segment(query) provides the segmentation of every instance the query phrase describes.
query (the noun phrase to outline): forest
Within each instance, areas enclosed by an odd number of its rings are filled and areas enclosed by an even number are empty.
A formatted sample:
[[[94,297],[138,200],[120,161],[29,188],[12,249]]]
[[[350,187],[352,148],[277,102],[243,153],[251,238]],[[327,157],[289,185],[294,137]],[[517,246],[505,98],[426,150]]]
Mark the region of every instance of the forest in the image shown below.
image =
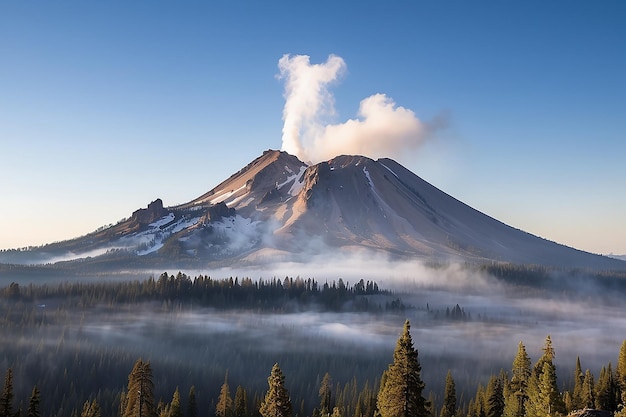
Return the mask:
[[[540,356],[533,365],[522,341],[504,351],[517,348],[516,354],[484,364],[456,357],[453,352],[423,353],[420,347],[429,345],[423,337],[413,344],[408,317],[415,331],[439,328],[473,330],[481,326],[498,327],[503,318],[452,302],[453,298],[415,298],[410,292],[384,290],[374,281],[362,279],[351,285],[341,279],[323,283],[311,278],[255,279],[234,277],[215,279],[205,275],[192,277],[180,272],[176,275],[161,274],[158,278],[118,282],[65,281],[56,283],[19,285],[16,281],[0,290],[0,325],[2,329],[0,365],[6,372],[0,403],[0,417],[78,416],[91,417],[324,417],[392,417],[411,415],[429,417],[545,417],[590,408],[620,414],[626,388],[626,342],[612,346],[617,362],[606,361],[597,369],[584,369],[578,356],[568,371],[560,367],[558,380],[551,336],[545,338]],[[407,377],[417,389],[408,415],[397,410],[398,400],[390,400]],[[412,363],[413,375],[397,374],[397,361]],[[287,409],[276,409],[276,405],[289,403]],[[480,354],[498,357],[495,351]]]

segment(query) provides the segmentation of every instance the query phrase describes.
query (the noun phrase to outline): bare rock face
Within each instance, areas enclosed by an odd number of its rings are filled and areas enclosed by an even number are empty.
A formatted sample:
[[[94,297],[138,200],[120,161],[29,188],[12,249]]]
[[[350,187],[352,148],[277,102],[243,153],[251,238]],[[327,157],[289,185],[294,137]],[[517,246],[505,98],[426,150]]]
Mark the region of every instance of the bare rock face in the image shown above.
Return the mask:
[[[163,207],[163,203],[161,199],[157,199],[148,205],[147,209],[139,209],[134,212],[131,217],[131,222],[138,227],[145,226],[167,215],[168,211]]]
[[[230,217],[235,215],[235,208],[229,208],[224,202],[220,202],[208,208],[207,212],[202,219],[202,223],[208,223],[219,220],[226,217]]]

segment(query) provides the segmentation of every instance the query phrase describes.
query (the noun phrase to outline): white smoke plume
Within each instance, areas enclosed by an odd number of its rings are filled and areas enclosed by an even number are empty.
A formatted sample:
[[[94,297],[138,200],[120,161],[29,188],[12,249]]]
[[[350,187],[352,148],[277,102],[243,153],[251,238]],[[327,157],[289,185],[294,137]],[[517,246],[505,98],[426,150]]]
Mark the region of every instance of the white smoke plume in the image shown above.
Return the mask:
[[[429,123],[421,122],[411,110],[397,105],[392,99],[384,94],[375,94],[360,101],[357,119],[350,119],[343,123],[334,124],[330,121],[335,114],[334,97],[328,88],[346,71],[346,64],[341,57],[330,55],[324,64],[311,64],[309,55],[284,55],[278,62],[280,73],[279,78],[285,81],[285,105],[283,111],[282,150],[297,156],[303,161],[315,163],[330,159],[341,154],[357,154],[375,158],[384,157],[399,158],[409,151],[417,149],[433,131],[441,125],[440,121]]]

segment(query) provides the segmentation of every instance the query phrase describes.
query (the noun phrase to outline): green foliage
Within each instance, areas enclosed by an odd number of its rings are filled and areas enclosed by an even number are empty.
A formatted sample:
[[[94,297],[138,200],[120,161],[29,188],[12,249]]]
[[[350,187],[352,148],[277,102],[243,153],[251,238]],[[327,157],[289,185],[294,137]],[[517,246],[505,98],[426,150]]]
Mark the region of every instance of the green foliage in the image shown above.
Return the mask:
[[[27,411],[27,417],[41,417],[40,408],[40,404],[41,400],[40,391],[36,385],[32,390]]]
[[[189,395],[188,393],[187,410],[186,417],[198,417],[198,408],[196,396],[196,392],[195,385],[192,385],[190,388]],[[238,416],[236,417],[240,417],[242,416]]]
[[[405,323],[403,332],[397,342],[393,357],[393,361],[385,373],[386,377],[384,385],[382,385],[378,395],[378,407],[381,417],[427,417],[429,414],[427,401],[422,395],[425,384],[421,379],[421,366],[418,359],[418,351],[414,348],[410,332],[410,324],[408,319]]]
[[[500,377],[492,376],[488,383],[485,395],[485,417],[501,417],[503,413],[504,409],[503,384],[503,381]]]
[[[240,385],[238,385],[235,395],[234,402],[234,417],[249,417],[249,410],[248,406],[247,393],[245,389]]]
[[[456,390],[455,383],[450,370],[449,369],[446,377],[444,393],[444,399],[442,407],[440,414],[440,417],[454,417],[457,411],[457,407]]]
[[[320,412],[321,416],[326,416],[330,414],[333,409],[332,398],[332,382],[328,371],[324,376],[320,385],[319,393],[320,401]]]
[[[154,386],[151,366],[149,362],[145,362],[139,358],[135,363],[131,372],[128,377],[128,386],[125,409],[122,417],[157,417],[154,393]]]
[[[624,340],[622,344],[619,352],[616,373],[617,380],[617,384],[621,392],[621,401],[622,405],[626,404],[626,340]]]
[[[101,417],[101,414],[100,407],[96,400],[94,399],[95,400],[87,401],[84,403],[83,408],[81,412],[80,417]]]
[[[14,417],[13,412],[13,401],[14,397],[13,388],[13,372],[11,368],[7,369],[3,388],[2,392],[0,396],[0,417]]]
[[[583,385],[585,376],[584,376],[580,362],[580,358],[577,357],[576,365],[574,373],[574,387],[573,392],[571,396],[571,407],[570,411],[581,409],[584,407],[583,398],[582,399]]]
[[[260,406],[259,411],[262,417],[292,417],[293,413],[293,410],[288,391],[285,386],[285,378],[277,362],[272,369],[268,381],[269,388]]]
[[[531,376],[531,361],[526,351],[524,344],[520,341],[518,345],[518,350],[515,358],[512,364],[512,376],[507,388],[507,394],[504,398],[504,404],[503,415],[506,417],[523,417],[525,414],[525,408],[528,397],[528,389]]]
[[[224,381],[222,385],[216,406],[215,411],[215,417],[233,417],[234,412],[233,407],[233,400],[231,396],[229,386],[227,381],[228,377],[227,374]]]

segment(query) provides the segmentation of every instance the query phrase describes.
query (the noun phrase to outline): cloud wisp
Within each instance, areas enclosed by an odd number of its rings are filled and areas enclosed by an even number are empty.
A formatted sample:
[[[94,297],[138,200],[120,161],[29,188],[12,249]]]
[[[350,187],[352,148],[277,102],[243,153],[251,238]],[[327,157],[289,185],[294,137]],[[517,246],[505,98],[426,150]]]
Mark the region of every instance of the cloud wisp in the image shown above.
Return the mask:
[[[357,154],[375,158],[385,157],[398,158],[419,148],[434,132],[447,124],[444,116],[429,122],[420,121],[412,110],[397,105],[393,99],[382,93],[374,94],[360,101],[357,117],[341,123],[333,123],[333,119],[336,115],[334,97],[329,88],[345,73],[347,67],[345,62],[340,56],[330,55],[324,64],[311,64],[309,55],[284,55],[278,62],[280,73],[278,78],[284,80],[284,93],[285,103],[283,111],[282,149],[309,163],[315,163],[330,159],[340,154]]]

